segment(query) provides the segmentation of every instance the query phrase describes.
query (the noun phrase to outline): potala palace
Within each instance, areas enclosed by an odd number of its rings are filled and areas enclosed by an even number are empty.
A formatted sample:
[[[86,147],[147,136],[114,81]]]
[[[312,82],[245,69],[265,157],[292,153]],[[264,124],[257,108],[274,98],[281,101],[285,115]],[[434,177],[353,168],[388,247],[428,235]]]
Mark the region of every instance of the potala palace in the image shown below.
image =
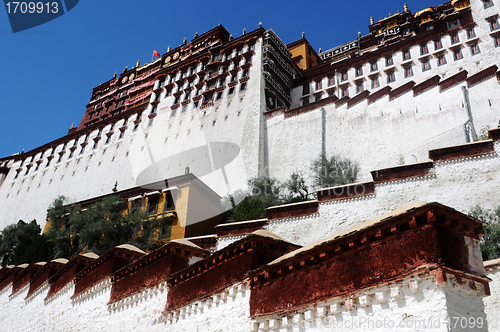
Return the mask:
[[[343,45],[323,45],[317,53],[305,37],[285,45],[278,32],[261,27],[234,37],[220,25],[171,49],[155,61],[128,69],[94,88],[81,122],[69,130],[67,135],[29,151],[0,158],[0,229],[19,220],[33,220],[45,228],[47,208],[59,194],[68,197],[70,204],[88,207],[108,195],[118,195],[128,200],[130,209],[143,208],[153,217],[166,211],[175,217],[168,244],[148,254],[126,243],[99,256],[89,253],[72,258],[0,268],[0,331],[288,331],[500,331],[500,260],[483,262],[479,246],[485,224],[466,215],[477,204],[489,209],[499,206],[500,168],[500,3],[496,0],[454,0],[412,12],[406,5],[385,19],[369,20],[369,35],[353,34],[352,41]],[[315,200],[267,208],[267,218],[219,225],[220,198],[246,188],[249,179],[265,175],[284,181],[294,172],[303,172],[309,182],[312,162],[323,153],[350,159],[359,165],[358,183],[317,190]]]

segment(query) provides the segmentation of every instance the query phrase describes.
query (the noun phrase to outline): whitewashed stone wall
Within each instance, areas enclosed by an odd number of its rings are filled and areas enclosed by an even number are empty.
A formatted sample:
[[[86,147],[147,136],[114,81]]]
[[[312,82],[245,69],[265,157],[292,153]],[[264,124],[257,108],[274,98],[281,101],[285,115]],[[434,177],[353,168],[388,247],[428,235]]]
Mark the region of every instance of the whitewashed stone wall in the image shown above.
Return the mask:
[[[11,170],[0,188],[0,229],[21,219],[28,222],[34,219],[44,228],[47,209],[57,196],[65,195],[71,203],[111,193],[116,183],[118,191],[144,184],[144,180],[152,182],[184,174],[186,167],[221,196],[247,185],[247,179],[257,176],[262,170],[261,160],[263,151],[261,139],[263,120],[261,110],[265,108],[262,66],[262,39],[257,39],[246,89],[241,92],[238,84],[233,95],[228,96],[228,87],[223,92],[223,98],[214,102],[213,106],[204,109],[194,108],[192,101],[184,112],[178,107],[174,117],[170,106],[174,103],[173,96],[165,97],[165,91],[161,96],[161,100],[157,107],[157,115],[151,121],[148,117],[152,106],[143,112],[138,128],[134,131],[135,114],[125,124],[123,119],[114,124],[110,142],[105,144],[111,125],[104,127],[97,147],[93,150],[94,140],[98,133],[97,129],[89,135],[84,153],[80,154],[80,144],[84,142],[85,136],[80,136],[73,157],[68,160],[69,148],[73,146],[74,140],[68,141],[62,161],[57,163],[62,144],[55,149],[50,165],[46,168],[47,158],[51,153],[50,149],[35,157],[29,173],[25,176],[26,166],[31,160],[9,163]],[[209,150],[212,156],[193,152],[195,148],[205,147],[210,142],[235,143],[238,148],[234,159],[226,157],[234,154],[229,147],[215,151]],[[120,129],[128,125],[123,138],[119,139]],[[19,167],[24,167],[17,179],[13,179]],[[42,160],[38,170],[34,171],[38,159]],[[159,167],[146,170],[154,164]],[[243,74],[239,70],[238,79]],[[201,161],[208,160],[208,164]]]
[[[332,235],[360,223],[416,201],[437,202],[455,209],[466,214],[477,205],[490,209],[495,208],[500,205],[500,198],[497,191],[500,186],[500,142],[495,142],[495,153],[478,157],[458,159],[444,162],[436,162],[431,174],[427,176],[388,182],[375,185],[375,194],[357,198],[344,200],[319,202],[318,213],[306,216],[280,219],[271,221],[264,227],[273,233],[288,241],[301,245],[306,245]],[[228,246],[232,238],[223,238],[224,244]]]
[[[491,296],[484,298],[485,313],[486,311],[489,327],[489,331],[500,331],[500,271],[498,268],[498,264],[490,269],[486,268],[486,276],[490,278],[491,280],[489,284],[490,288]],[[485,262],[485,265],[488,265],[488,262]]]
[[[248,280],[234,284],[222,291],[172,311],[164,312],[168,289],[162,285],[107,306],[109,298],[109,279],[83,299],[69,299],[73,292],[73,286],[49,301],[43,301],[48,288],[26,301],[27,287],[14,296],[10,296],[11,286],[0,294],[2,323],[0,331],[173,331],[206,331],[210,332],[229,331],[329,331],[333,330],[346,331],[428,331],[462,331],[460,319],[456,328],[454,317],[466,318],[471,331],[486,331],[486,317],[482,300],[485,288],[479,283],[475,284],[476,290],[458,283],[454,277],[448,275],[446,284],[437,283],[436,276],[423,273],[406,277],[395,282],[370,288],[342,298],[335,298],[300,309],[290,315],[251,318],[249,303],[251,293]]]

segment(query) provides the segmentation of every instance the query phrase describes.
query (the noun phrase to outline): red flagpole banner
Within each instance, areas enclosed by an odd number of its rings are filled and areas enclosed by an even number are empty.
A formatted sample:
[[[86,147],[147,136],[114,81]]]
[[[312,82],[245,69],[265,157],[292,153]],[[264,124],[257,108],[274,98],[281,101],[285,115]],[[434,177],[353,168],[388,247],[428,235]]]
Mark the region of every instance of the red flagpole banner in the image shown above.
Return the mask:
[[[153,52],[153,56],[156,57],[161,57],[160,53],[155,50]]]

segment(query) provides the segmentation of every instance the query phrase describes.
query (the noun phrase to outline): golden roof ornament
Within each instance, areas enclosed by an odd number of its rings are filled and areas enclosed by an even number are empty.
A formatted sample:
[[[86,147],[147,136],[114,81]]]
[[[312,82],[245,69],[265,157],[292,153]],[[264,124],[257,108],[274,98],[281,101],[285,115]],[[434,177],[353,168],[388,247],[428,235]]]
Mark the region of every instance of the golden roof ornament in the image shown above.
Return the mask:
[[[171,51],[171,47],[169,46],[168,45],[167,52],[170,52]]]
[[[370,24],[373,25],[374,23],[374,19],[373,15],[370,19]]]
[[[113,79],[116,79],[117,75],[116,70],[113,75]]]
[[[140,65],[140,60],[137,60],[136,65],[137,69]]]
[[[246,28],[243,28],[243,35],[246,35]]]
[[[74,129],[74,123],[73,121],[71,126],[70,129]]]
[[[405,2],[404,7],[404,11],[407,12],[408,10],[408,6]]]

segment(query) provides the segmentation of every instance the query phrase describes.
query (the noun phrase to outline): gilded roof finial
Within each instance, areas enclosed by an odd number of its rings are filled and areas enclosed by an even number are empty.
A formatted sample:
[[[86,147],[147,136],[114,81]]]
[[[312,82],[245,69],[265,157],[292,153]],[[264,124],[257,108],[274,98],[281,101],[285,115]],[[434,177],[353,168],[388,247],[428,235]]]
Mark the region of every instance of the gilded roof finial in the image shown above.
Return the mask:
[[[263,27],[262,26],[262,22],[259,22],[259,28]]]
[[[404,7],[404,11],[407,12],[408,10],[408,6],[405,2]]]
[[[305,32],[302,32],[302,38],[305,38]]]
[[[243,28],[243,35],[246,35],[246,28]]]
[[[195,32],[194,37],[195,38],[199,37],[198,36],[198,32]]]
[[[373,25],[374,23],[374,19],[373,15],[370,19],[370,24]]]
[[[322,51],[321,47],[320,49],[319,47],[318,53],[321,53]]]
[[[230,41],[234,39],[234,38],[231,33],[229,36],[229,39]]]
[[[397,14],[400,14],[399,11],[400,10],[397,10]]]
[[[70,129],[74,129],[74,123],[73,121],[71,126]]]
[[[128,66],[125,66],[124,71],[123,69],[124,74],[127,70]]]
[[[136,65],[137,69],[140,65],[140,60],[137,60]]]
[[[187,41],[187,40],[186,36],[183,40],[183,45],[186,45]]]
[[[113,79],[116,79],[117,75],[116,70],[113,75]]]
[[[170,52],[171,51],[171,47],[169,46],[168,45],[167,52]]]
[[[389,11],[389,17],[392,15]]]
[[[358,32],[358,38],[362,37],[361,36],[361,32]]]

